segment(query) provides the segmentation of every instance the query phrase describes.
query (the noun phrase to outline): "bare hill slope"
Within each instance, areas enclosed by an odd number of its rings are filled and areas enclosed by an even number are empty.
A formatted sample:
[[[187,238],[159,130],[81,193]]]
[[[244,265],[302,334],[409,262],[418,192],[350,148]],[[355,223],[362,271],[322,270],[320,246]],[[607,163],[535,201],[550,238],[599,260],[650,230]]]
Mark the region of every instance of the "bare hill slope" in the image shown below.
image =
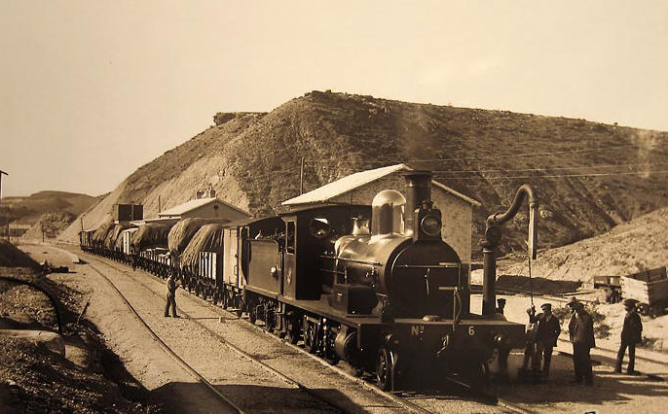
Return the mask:
[[[353,172],[401,162],[415,167],[440,170],[436,179],[484,203],[476,212],[476,231],[481,234],[484,217],[509,204],[520,183],[529,182],[535,186],[541,199],[541,247],[559,246],[606,232],[616,224],[668,205],[666,175],[647,172],[659,169],[668,170],[667,133],[600,124],[576,119],[408,103],[355,95],[314,91],[284,104],[267,114],[219,114],[214,118],[217,124],[136,171],[102,202],[86,213],[86,228],[100,224],[114,202],[143,202],[147,218],[157,214],[159,197],[163,210],[191,199],[197,189],[214,188],[220,198],[259,215],[269,213],[284,200],[298,194],[300,160],[305,157],[305,186],[307,191]],[[524,250],[526,215],[520,215],[509,229],[504,249]],[[65,238],[74,239],[80,227],[76,221],[64,234]]]
[[[532,275],[559,280],[578,280],[586,282],[591,280],[593,276],[625,275],[668,265],[668,208],[663,208],[634,219],[630,222],[615,227],[610,231],[599,236],[540,253],[538,258],[532,265]],[[529,275],[525,261],[519,264],[501,263],[498,273]]]

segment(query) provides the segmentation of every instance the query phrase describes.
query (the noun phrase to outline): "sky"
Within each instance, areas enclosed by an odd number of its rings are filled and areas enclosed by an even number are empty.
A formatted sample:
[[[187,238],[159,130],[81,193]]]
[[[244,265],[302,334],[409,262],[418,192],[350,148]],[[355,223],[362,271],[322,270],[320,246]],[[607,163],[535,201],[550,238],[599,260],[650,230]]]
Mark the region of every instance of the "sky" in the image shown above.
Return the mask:
[[[330,90],[404,101],[570,117],[668,131],[668,1],[507,0],[425,1],[359,0],[353,1],[101,0],[0,0],[0,169],[10,173],[2,179],[2,196],[22,196],[46,189],[99,195],[111,191],[137,168],[209,127],[216,112],[268,111],[311,90]]]

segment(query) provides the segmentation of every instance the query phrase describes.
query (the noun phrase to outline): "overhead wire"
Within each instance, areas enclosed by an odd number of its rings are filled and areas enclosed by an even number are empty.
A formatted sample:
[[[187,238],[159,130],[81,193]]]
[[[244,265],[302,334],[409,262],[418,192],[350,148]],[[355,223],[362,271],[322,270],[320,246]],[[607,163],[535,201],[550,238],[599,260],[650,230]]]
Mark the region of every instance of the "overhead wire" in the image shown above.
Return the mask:
[[[658,174],[664,174],[668,173],[668,170],[650,170],[648,171],[620,172],[602,173],[578,174],[550,175],[534,175],[512,176],[486,177],[448,177],[436,176],[441,179],[458,180],[489,180],[512,179],[533,179],[556,178],[594,177],[617,176],[629,175]]]
[[[567,170],[590,169],[602,168],[625,167],[648,166],[661,166],[668,165],[668,163],[663,163],[655,164],[646,162],[644,163],[622,164],[609,164],[585,165],[565,167],[544,167],[538,168],[516,169],[501,169],[479,170],[430,170],[434,173],[446,173],[450,174],[471,173],[483,173],[506,172],[524,172],[535,171],[558,170]]]
[[[411,159],[405,160],[405,162],[416,161],[432,162],[452,160],[465,160],[488,159],[509,158],[513,158],[531,156],[536,156],[579,153],[594,152],[598,152],[608,150],[613,150],[629,148],[633,147],[638,148],[635,144],[629,144],[628,145],[612,146],[607,146],[585,149],[574,149],[559,151],[538,152],[520,153],[505,154],[501,155],[468,157],[454,157],[430,159]]]

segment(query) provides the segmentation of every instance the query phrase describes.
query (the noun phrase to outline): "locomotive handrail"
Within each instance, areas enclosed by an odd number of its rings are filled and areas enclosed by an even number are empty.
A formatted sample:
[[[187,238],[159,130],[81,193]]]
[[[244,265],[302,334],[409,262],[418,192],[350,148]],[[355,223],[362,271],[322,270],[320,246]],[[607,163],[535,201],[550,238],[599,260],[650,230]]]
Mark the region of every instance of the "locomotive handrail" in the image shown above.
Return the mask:
[[[440,263],[437,265],[415,265],[405,264],[395,265],[395,268],[458,268],[462,265],[461,264],[456,262],[452,262],[448,263]]]
[[[336,258],[337,260],[355,263],[363,264],[367,264],[375,266],[379,266],[383,264],[382,263],[375,261],[368,261],[355,259],[345,258]],[[323,258],[328,258],[326,257],[320,256]]]

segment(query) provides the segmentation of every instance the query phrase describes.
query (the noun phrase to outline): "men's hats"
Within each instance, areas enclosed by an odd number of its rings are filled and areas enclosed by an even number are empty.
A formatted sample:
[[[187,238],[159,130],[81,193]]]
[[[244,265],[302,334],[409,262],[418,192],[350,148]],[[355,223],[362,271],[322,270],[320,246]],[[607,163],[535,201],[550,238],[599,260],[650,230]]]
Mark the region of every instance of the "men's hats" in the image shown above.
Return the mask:
[[[575,297],[571,297],[571,298],[567,304],[567,306],[568,306],[575,310],[584,308],[584,304],[576,299]]]
[[[553,306],[549,303],[545,303],[541,305],[541,309],[545,311],[551,311],[552,307]]]
[[[635,307],[638,302],[639,304],[639,301],[635,299],[628,298],[623,301],[623,305],[626,306]]]

